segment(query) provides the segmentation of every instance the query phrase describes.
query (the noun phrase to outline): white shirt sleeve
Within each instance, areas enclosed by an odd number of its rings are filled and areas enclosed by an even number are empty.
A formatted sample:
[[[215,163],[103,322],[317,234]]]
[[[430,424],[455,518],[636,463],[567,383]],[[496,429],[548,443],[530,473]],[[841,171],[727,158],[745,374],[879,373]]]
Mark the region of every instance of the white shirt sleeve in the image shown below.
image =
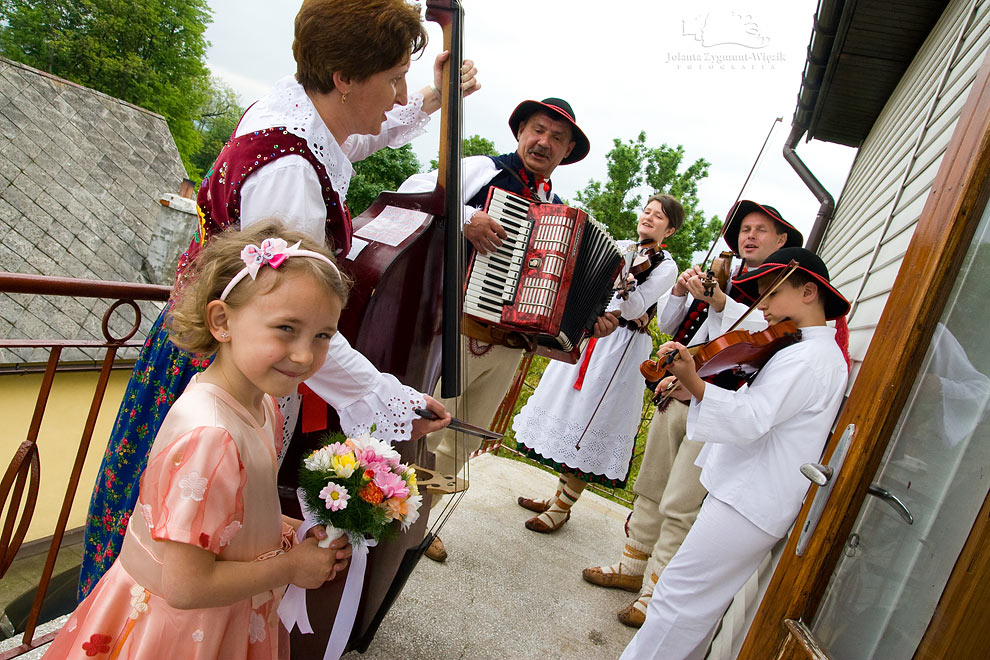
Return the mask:
[[[413,409],[425,407],[425,397],[412,388],[401,384],[393,375],[380,372],[367,358],[353,348],[339,332],[331,340],[326,360],[320,370],[306,381],[306,385],[338,412],[342,429],[350,438],[369,431],[372,425],[376,426],[375,436],[388,442],[409,440],[413,420],[419,419]]]
[[[700,402],[692,397],[687,426],[687,436],[694,441],[745,445],[764,437],[771,429],[801,412],[816,407],[815,402],[824,398],[819,384],[809,378],[808,363],[779,351],[764,368],[752,385],[746,385],[734,392],[710,384],[706,385],[704,399]],[[726,433],[726,420],[731,420],[731,433]]]
[[[283,157],[262,167],[246,180],[241,190],[241,228],[244,229],[260,221],[275,218],[281,220],[291,229],[302,232],[320,244],[324,244],[327,209],[321,193],[321,183],[313,166],[302,156],[293,155]]]
[[[461,159],[461,177],[462,199],[469,199],[473,197],[493,179],[498,172],[498,168],[488,156],[472,156]],[[436,186],[437,176],[437,170],[431,172],[416,174],[410,177],[399,186],[398,192],[425,192],[433,190]],[[468,221],[477,208],[466,204],[462,208],[462,225]]]
[[[417,92],[409,96],[409,102],[404,106],[393,108],[386,113],[386,119],[377,135],[350,135],[340,147],[352,163],[363,159],[386,146],[394,148],[403,146],[425,132],[425,128],[430,120],[430,116],[422,112],[423,96]]]
[[[693,297],[688,294],[681,296],[676,296],[671,293],[666,299],[665,304],[659,307],[657,321],[660,331],[669,335],[674,335],[693,301]]]

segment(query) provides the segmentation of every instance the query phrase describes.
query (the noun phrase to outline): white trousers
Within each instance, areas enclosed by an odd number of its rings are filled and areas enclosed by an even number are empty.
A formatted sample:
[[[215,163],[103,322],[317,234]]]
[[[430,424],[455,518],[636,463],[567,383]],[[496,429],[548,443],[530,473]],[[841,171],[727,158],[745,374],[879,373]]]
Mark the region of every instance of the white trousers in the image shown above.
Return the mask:
[[[645,622],[622,654],[620,660],[702,660],[717,623],[739,589],[756,570],[777,539],[757,527],[727,504],[710,495],[705,500],[698,517],[683,543],[661,575],[649,605]]]

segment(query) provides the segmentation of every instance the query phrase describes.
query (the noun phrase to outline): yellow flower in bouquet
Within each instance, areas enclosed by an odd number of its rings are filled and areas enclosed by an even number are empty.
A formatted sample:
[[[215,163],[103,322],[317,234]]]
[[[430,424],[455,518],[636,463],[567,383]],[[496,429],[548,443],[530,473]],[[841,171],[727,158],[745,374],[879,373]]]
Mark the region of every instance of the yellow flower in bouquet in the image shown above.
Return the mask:
[[[350,477],[359,464],[353,452],[348,452],[345,454],[333,456],[331,460],[331,466],[338,476],[346,479]]]

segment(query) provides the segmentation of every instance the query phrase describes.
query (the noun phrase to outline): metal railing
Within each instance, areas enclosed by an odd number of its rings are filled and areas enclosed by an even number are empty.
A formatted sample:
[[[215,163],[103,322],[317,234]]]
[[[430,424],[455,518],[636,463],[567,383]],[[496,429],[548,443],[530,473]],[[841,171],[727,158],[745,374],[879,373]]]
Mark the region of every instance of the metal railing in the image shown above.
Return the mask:
[[[27,339],[0,339],[0,349],[48,349],[48,357],[27,436],[16,451],[0,482],[0,512],[3,516],[0,531],[0,580],[9,569],[27,533],[40,491],[40,463],[37,443],[49,396],[63,350],[67,348],[104,350],[98,379],[50,544],[46,560],[20,645],[0,654],[0,660],[17,657],[52,641],[57,631],[34,637],[43,603],[49,586],[97,419],[104,397],[111,371],[120,349],[142,346],[143,341],[130,341],[141,326],[142,312],[137,301],[166,301],[171,291],[167,286],[62,278],[6,273],[0,273],[0,293],[106,299],[112,301],[104,313],[101,328],[104,340]],[[135,315],[133,326],[121,337],[112,336],[110,319],[120,306],[131,306]]]

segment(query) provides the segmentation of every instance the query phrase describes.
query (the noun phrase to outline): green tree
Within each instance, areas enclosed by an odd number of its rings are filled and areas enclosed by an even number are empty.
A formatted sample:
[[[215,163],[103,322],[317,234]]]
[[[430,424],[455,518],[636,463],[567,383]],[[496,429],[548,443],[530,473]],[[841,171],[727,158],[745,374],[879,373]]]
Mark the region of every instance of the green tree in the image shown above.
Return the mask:
[[[496,156],[500,154],[492,141],[475,134],[462,140],[462,157],[475,156],[475,155]],[[429,171],[438,169],[439,164],[437,159],[433,159],[430,163]]]
[[[189,157],[190,164],[195,170],[196,180],[202,177],[213,164],[220,151],[233,132],[244,110],[237,104],[235,92],[219,79],[214,77],[211,81],[211,94],[206,103],[199,111],[199,118],[196,125],[201,138],[201,144]]]
[[[204,36],[205,28],[212,20],[212,14],[205,0],[2,0],[3,18],[0,22],[0,54],[158,113],[165,117],[187,170],[192,176],[197,173],[189,161],[202,139],[196,126],[197,114],[210,97],[210,81],[204,58],[208,43]]]
[[[382,190],[396,190],[404,180],[420,171],[420,164],[409,143],[397,149],[385,148],[373,153],[363,160],[354,164],[354,175],[351,180],[346,197],[346,202],[353,216],[357,216],[369,207]]]
[[[578,202],[596,219],[606,224],[616,238],[635,239],[639,211],[648,195],[655,193],[666,193],[678,198],[685,209],[685,221],[681,229],[666,241],[667,249],[682,270],[688,267],[695,252],[707,249],[718,233],[721,223],[716,216],[707,220],[700,208],[697,194],[698,182],[707,176],[709,163],[701,158],[680,171],[685,151],[679,144],[675,149],[663,144],[659,147],[648,147],[646,132],[640,132],[636,139],[624,143],[618,138],[613,140],[614,148],[607,153],[607,178],[604,183],[592,179],[576,196]]]

